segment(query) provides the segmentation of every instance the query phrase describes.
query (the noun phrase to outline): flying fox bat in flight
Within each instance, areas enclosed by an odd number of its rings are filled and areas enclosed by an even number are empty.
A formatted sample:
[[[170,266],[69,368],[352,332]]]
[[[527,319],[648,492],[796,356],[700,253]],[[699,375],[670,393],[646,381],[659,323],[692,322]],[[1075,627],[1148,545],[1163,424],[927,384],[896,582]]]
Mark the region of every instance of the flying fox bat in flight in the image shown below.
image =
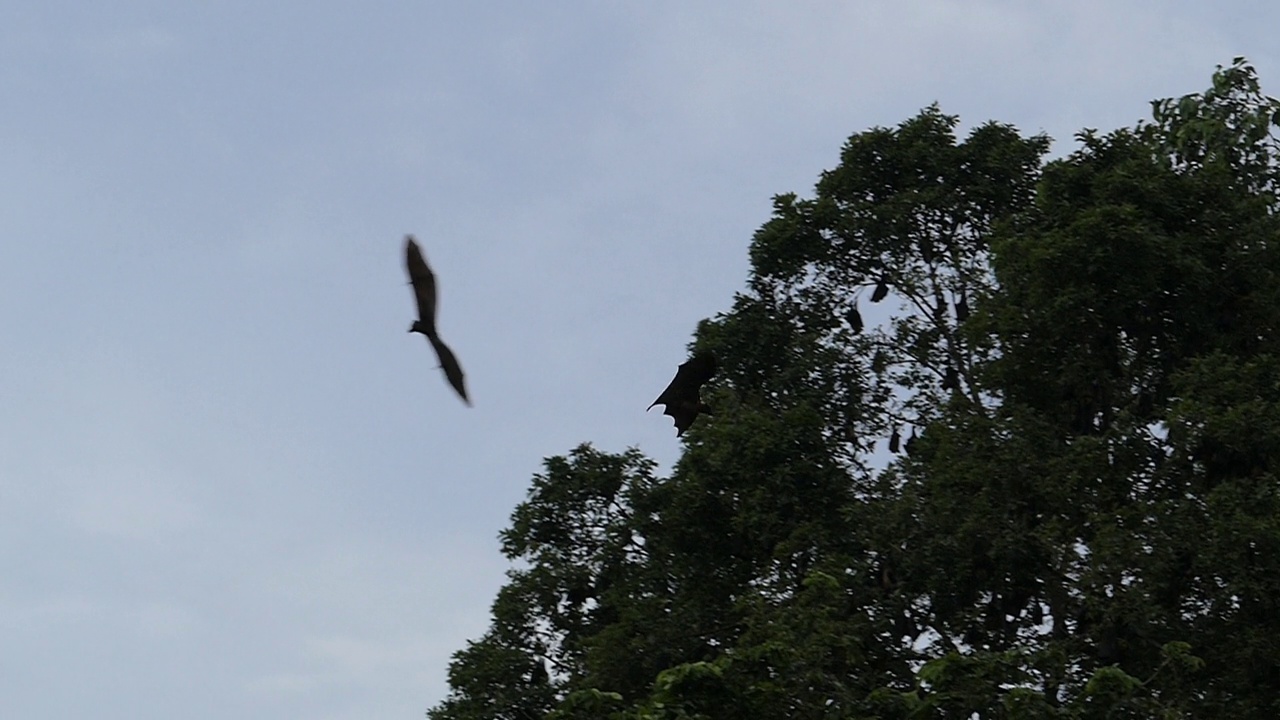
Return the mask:
[[[715,375],[717,368],[715,356],[708,351],[697,354],[679,366],[675,377],[667,387],[648,409],[660,404],[665,405],[664,415],[669,415],[673,417],[678,436],[688,429],[700,413],[712,414],[712,409],[700,399],[700,388]]]
[[[463,372],[455,356],[437,334],[435,324],[437,297],[435,277],[426,262],[421,250],[411,234],[406,239],[406,266],[417,304],[419,319],[413,322],[408,332],[417,332],[425,335],[436,353],[447,380],[467,405],[471,405],[466,392]]]

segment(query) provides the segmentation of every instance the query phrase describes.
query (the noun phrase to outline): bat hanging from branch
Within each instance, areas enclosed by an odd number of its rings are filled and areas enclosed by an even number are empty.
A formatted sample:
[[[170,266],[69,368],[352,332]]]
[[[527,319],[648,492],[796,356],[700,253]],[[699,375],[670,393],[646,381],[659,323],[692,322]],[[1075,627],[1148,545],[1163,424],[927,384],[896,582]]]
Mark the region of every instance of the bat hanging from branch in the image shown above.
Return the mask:
[[[426,336],[438,358],[447,380],[467,405],[471,405],[464,385],[464,374],[454,354],[437,334],[435,324],[437,300],[437,294],[435,277],[426,262],[424,255],[411,234],[406,239],[406,267],[414,292],[419,318],[409,327],[409,332],[417,332]]]
[[[853,333],[861,333],[864,327],[864,323],[855,298],[854,304],[850,308],[846,315],[846,319]]]
[[[870,299],[871,303],[877,303],[883,300],[888,295],[889,287],[887,280],[882,276],[877,282]]]
[[[699,413],[713,414],[711,408],[700,400],[700,388],[716,374],[717,362],[713,354],[709,352],[700,352],[680,365],[675,377],[649,408],[660,404],[665,405],[664,415],[672,416],[679,436],[692,425]]]

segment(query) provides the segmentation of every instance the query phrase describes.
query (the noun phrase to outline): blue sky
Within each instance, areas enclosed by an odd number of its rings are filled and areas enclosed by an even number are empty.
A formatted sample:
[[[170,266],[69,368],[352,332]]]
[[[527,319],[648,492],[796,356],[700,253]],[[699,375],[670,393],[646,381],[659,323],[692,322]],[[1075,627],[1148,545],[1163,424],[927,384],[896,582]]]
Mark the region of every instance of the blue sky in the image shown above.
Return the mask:
[[[122,2],[0,2],[0,550],[0,716],[7,718],[415,718],[444,695],[448,656],[486,628],[490,603],[506,569],[496,537],[542,460],[587,440],[610,452],[635,445],[667,466],[680,452],[669,417],[643,411],[670,379],[698,320],[727,309],[746,276],[748,242],[778,192],[807,193],[851,133],[900,122],[936,100],[968,127],[991,118],[1055,137],[1061,154],[1082,126],[1110,129],[1147,116],[1149,99],[1203,90],[1215,65],[1248,55],[1271,94],[1280,94],[1279,8],[1265,2],[717,2],[575,3]],[[473,410],[452,396],[423,337],[405,333],[415,313],[401,258],[403,234],[417,235],[440,281],[440,330],[465,367]]]

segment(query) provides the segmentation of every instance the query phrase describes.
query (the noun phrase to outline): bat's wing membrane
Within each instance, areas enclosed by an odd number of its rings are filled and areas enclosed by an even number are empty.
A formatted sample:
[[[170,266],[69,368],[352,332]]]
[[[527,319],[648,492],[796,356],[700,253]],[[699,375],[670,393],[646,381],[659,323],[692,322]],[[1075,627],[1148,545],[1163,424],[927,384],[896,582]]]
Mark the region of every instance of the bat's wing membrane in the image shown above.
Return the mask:
[[[713,377],[716,371],[716,359],[709,353],[702,353],[679,365],[675,378],[649,408],[660,404],[665,405],[664,414],[673,417],[679,436],[693,423],[703,406],[700,397],[700,387]]]
[[[465,388],[464,374],[456,357],[448,346],[435,335],[429,335],[428,339],[437,355],[448,382],[469,407],[471,404]]]
[[[437,299],[435,276],[430,269],[420,248],[411,235],[406,237],[406,266],[414,292],[419,315],[420,322],[434,330]]]

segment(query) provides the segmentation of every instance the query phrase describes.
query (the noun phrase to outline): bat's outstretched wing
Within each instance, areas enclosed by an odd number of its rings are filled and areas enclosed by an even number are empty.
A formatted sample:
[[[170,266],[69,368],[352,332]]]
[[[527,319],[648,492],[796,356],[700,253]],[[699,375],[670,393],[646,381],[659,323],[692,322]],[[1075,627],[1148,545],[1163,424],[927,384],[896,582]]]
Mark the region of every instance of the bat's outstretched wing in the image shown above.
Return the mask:
[[[469,407],[471,405],[466,391],[463,372],[458,361],[451,350],[436,334],[433,333],[427,336],[441,364],[442,369],[449,383]]]
[[[701,386],[713,377],[717,368],[716,361],[712,353],[700,353],[679,366],[675,377],[649,408],[661,404],[668,405],[677,404],[690,399],[696,400],[699,396]]]
[[[708,352],[698,354],[679,366],[675,377],[667,387],[649,407],[649,409],[660,404],[665,406],[664,414],[674,417],[678,437],[689,427],[700,413],[711,413],[711,408],[700,401],[700,388],[715,375],[717,368],[715,356]]]
[[[407,235],[405,244],[406,260],[406,268],[413,288],[419,316],[418,321],[411,330],[415,329],[429,335],[434,333],[436,316],[437,294],[435,277],[429,267],[421,250],[412,235]]]
[[[447,380],[468,406],[471,405],[465,387],[464,374],[456,357],[451,350],[438,336],[435,325],[437,301],[437,293],[435,276],[429,267],[421,250],[412,235],[406,235],[405,254],[406,267],[414,292],[419,318],[410,328],[410,332],[419,332],[426,336],[438,358]]]

